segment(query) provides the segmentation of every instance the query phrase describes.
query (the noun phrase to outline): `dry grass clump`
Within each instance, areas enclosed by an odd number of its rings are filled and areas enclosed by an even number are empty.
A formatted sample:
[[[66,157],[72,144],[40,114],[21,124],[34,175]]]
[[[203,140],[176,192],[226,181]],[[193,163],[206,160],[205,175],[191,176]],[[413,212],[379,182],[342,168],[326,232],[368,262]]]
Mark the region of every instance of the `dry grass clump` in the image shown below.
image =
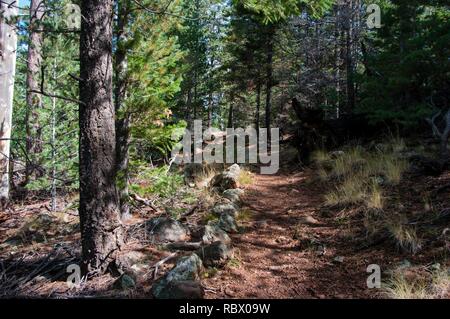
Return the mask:
[[[243,186],[247,186],[253,184],[254,180],[254,174],[249,171],[245,169],[241,169],[240,173],[238,177],[238,181],[239,185]]]
[[[407,170],[409,165],[407,161],[400,158],[394,153],[394,149],[402,149],[402,142],[398,141],[394,141],[392,145],[382,150],[366,151],[362,146],[356,146],[350,147],[341,152],[335,152],[335,154],[328,154],[323,151],[318,151],[314,153],[314,160],[318,167],[319,179],[332,182],[334,186],[332,191],[325,195],[325,199],[326,205],[332,206],[365,205],[365,207],[373,209],[383,209],[384,199],[382,186],[387,185],[398,185],[401,181],[403,173]]]
[[[345,205],[357,204],[364,200],[366,196],[366,192],[365,181],[358,176],[354,175],[355,176],[350,176],[343,181],[342,184],[337,185],[333,191],[325,195],[325,201],[326,205],[330,206]]]
[[[450,276],[448,270],[436,270],[430,273],[425,274],[407,274],[406,271],[396,270],[392,275],[385,285],[384,290],[385,294],[390,298],[397,299],[435,299],[446,298],[450,291]]]
[[[387,229],[391,237],[394,241],[398,249],[402,251],[411,253],[416,254],[420,250],[422,245],[421,240],[418,235],[416,228],[409,225],[405,225],[404,223],[392,222],[388,222]]]

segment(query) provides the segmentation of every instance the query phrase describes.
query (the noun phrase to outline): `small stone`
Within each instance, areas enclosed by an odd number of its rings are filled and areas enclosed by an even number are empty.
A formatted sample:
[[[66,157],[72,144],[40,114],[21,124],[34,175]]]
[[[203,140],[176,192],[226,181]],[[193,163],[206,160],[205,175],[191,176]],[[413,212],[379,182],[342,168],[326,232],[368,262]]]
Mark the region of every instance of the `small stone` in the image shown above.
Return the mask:
[[[261,220],[263,221],[256,221],[254,222],[254,226],[255,228],[259,228],[264,229],[268,227],[268,222],[265,220]]]
[[[436,264],[431,265],[431,269],[434,271],[438,271],[441,270],[441,264],[439,263],[434,263]]]
[[[412,266],[411,262],[408,260],[406,259],[402,261],[398,267],[399,270],[401,270],[409,268]]]
[[[234,297],[235,293],[234,291],[227,287],[224,289],[224,293],[228,296],[230,297]]]
[[[34,278],[33,277],[33,282],[35,283],[39,283],[47,281],[47,280],[48,279],[43,276],[38,276]]]
[[[291,242],[291,240],[289,238],[282,236],[275,239],[275,241],[276,243],[281,244],[287,244]]]
[[[315,217],[309,216],[305,216],[300,219],[300,223],[308,225],[315,225],[319,224],[319,221],[314,218]]]
[[[134,275],[139,276],[147,272],[148,272],[148,270],[149,266],[145,264],[135,264],[131,266],[130,269],[133,273]]]
[[[344,257],[342,256],[338,256],[334,258],[334,262],[339,263],[343,263],[344,261]]]
[[[324,256],[326,253],[326,247],[324,245],[320,245],[318,246],[317,246],[316,250],[316,254],[319,256]]]

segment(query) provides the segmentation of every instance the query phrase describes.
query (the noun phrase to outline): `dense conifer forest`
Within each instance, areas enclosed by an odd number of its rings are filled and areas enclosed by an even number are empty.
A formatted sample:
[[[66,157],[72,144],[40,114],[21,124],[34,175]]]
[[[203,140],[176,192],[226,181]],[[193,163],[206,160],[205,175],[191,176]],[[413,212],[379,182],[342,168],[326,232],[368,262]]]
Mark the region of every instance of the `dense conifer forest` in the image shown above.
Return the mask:
[[[294,299],[446,299],[450,297],[450,41],[450,5],[442,0],[0,0],[0,298]]]

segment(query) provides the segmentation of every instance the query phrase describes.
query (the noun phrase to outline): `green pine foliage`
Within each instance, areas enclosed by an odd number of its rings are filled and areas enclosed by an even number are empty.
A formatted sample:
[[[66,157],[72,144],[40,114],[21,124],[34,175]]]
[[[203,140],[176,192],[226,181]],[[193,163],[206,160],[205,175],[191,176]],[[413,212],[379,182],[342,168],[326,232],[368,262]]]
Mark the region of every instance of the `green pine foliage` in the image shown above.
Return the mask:
[[[442,2],[396,0],[382,4],[382,28],[368,33],[367,40],[371,47],[367,58],[372,72],[360,76],[359,81],[361,85],[361,101],[358,111],[367,115],[372,122],[392,122],[408,126],[413,126],[430,114],[435,111],[434,107],[445,107],[449,102],[450,54],[450,9]]]

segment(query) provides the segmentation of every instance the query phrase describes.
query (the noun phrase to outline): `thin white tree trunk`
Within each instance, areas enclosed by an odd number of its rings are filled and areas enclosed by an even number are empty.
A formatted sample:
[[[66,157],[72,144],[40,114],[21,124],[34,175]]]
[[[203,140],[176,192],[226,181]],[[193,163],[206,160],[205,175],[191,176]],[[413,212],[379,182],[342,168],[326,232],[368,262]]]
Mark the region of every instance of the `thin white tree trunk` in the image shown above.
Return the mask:
[[[56,212],[57,205],[57,201],[56,197],[57,193],[56,184],[56,99],[54,96],[52,99],[52,113],[51,124],[52,132],[51,136],[52,156],[52,181],[51,198],[52,196],[51,203],[51,210]],[[56,83],[57,79],[57,66],[56,55],[53,64],[53,83]]]
[[[16,60],[17,38],[16,30],[11,19],[17,16],[18,12],[17,6],[17,1],[13,0],[8,0],[0,2],[0,202],[3,203],[7,202],[9,198],[9,168],[10,146],[12,123],[13,98]]]

